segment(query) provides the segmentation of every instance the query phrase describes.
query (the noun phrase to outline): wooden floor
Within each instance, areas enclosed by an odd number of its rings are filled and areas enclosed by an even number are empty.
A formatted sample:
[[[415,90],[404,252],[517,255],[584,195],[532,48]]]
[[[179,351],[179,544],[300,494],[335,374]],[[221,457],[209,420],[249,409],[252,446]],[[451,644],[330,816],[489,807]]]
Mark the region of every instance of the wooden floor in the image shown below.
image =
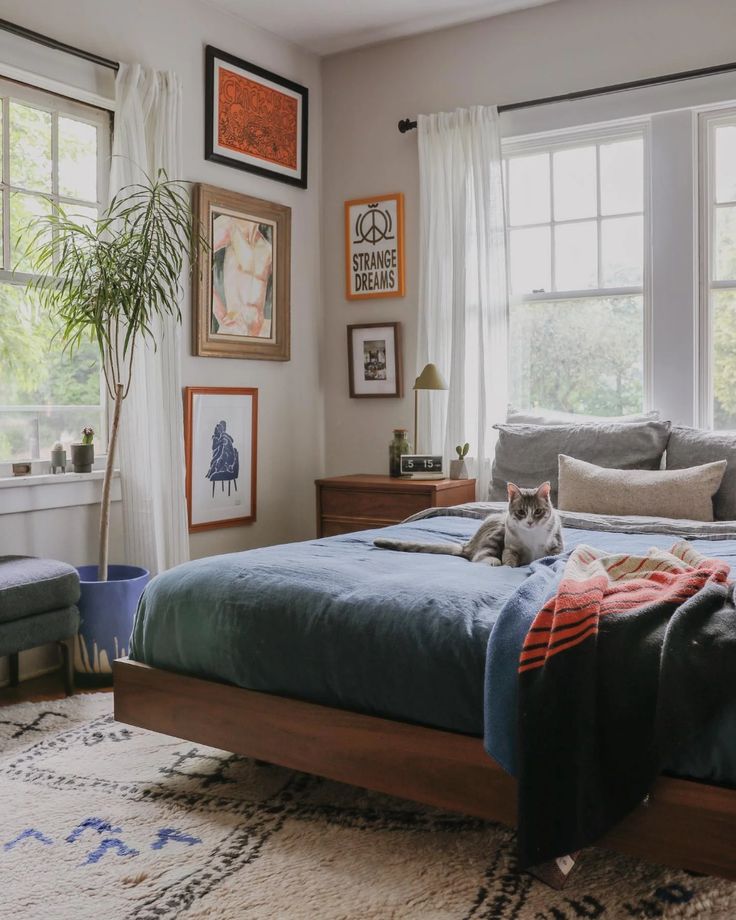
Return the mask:
[[[22,681],[15,687],[7,687],[0,689],[0,707],[23,702],[37,702],[64,698],[65,694],[62,671],[58,670],[26,681]],[[90,688],[79,687],[75,689],[75,693],[90,692]],[[111,692],[112,687],[107,688],[94,688],[94,692]]]

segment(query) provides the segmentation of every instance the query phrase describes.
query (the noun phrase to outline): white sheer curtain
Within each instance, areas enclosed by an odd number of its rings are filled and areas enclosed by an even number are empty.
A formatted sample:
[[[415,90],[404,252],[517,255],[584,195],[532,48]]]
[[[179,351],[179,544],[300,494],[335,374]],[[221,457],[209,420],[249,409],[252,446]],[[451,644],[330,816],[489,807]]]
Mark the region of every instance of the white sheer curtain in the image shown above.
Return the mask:
[[[168,316],[154,331],[155,349],[152,343],[137,344],[131,389],[123,407],[119,445],[119,456],[123,494],[123,516],[126,563],[142,565],[154,574],[189,559],[187,516],[186,512],[180,356],[180,326]],[[144,172],[153,177],[162,167],[171,179],[182,178],[181,85],[176,74],[159,72],[136,65],[121,64],[116,83],[116,107],[112,151],[110,186],[111,196],[127,185],[140,181]]]
[[[494,437],[493,423],[504,420],[507,403],[507,293],[502,164],[498,115],[496,107],[477,107],[418,118],[420,185],[420,286],[417,373],[430,361],[435,363],[450,385],[446,400],[440,393],[420,394],[420,443],[415,449],[443,453],[445,457],[455,456],[454,446],[468,441],[477,464],[478,498],[487,499]]]

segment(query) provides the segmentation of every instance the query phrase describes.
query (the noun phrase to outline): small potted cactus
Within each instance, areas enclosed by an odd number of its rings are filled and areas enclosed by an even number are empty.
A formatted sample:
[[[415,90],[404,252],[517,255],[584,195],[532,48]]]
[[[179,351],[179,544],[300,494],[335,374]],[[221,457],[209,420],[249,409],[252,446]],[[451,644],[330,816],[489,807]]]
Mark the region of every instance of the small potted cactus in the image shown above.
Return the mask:
[[[71,444],[71,458],[74,472],[81,473],[87,473],[91,472],[94,461],[94,429],[86,425],[82,430],[82,437],[81,442]]]
[[[450,479],[455,480],[463,480],[469,478],[465,459],[470,451],[470,446],[467,442],[463,445],[457,445],[455,449],[459,459],[450,460]]]

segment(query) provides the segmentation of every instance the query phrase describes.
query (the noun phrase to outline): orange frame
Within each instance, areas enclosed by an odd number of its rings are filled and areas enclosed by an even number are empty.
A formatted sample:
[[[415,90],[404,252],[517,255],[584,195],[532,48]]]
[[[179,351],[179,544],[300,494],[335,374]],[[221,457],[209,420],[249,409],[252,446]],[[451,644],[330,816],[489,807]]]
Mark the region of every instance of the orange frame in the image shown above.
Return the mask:
[[[186,493],[188,516],[188,529],[190,533],[248,524],[256,521],[257,451],[258,409],[258,388],[211,387],[184,387],[185,416],[185,432]],[[194,396],[202,394],[244,395],[251,396],[253,401],[251,443],[251,514],[243,517],[197,524],[192,524],[192,447],[193,425],[193,406]]]
[[[402,192],[349,200],[344,202],[345,261],[345,295],[348,300],[380,299],[401,297],[405,296],[405,262],[404,239],[404,196]],[[351,239],[350,216],[350,206],[375,203],[389,200],[396,201],[397,211],[398,291],[357,294],[351,292],[350,285]]]

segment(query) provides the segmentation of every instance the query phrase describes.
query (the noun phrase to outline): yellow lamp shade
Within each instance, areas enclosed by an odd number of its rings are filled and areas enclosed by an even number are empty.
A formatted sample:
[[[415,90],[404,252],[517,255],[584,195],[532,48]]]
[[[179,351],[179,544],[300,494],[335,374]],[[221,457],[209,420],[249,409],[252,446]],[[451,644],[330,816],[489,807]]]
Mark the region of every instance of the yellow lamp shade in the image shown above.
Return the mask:
[[[435,364],[429,362],[416,379],[413,388],[415,390],[447,390],[448,386]]]

